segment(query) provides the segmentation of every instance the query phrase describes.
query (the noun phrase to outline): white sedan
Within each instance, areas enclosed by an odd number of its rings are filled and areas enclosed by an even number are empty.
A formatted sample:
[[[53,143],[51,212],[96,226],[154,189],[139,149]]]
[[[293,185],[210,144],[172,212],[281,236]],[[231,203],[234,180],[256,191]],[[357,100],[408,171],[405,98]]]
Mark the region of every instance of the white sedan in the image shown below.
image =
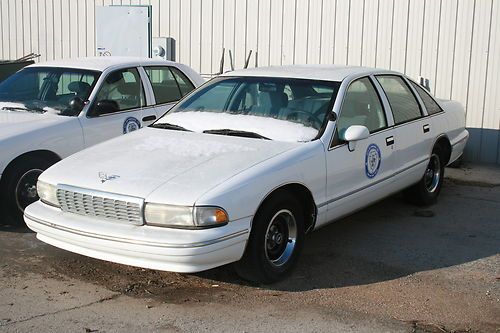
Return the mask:
[[[18,72],[0,84],[0,204],[8,223],[22,223],[24,207],[37,200],[36,181],[40,173],[48,167],[61,159],[84,148],[150,124],[170,109],[177,100],[205,81],[190,68],[182,64],[157,60],[137,58],[101,57],[58,61],[32,65]]]
[[[303,246],[306,233],[403,189],[412,200],[425,205],[434,203],[441,189],[444,167],[462,154],[469,133],[464,129],[464,111],[458,102],[437,100],[421,87],[400,73],[369,68],[328,66],[291,66],[242,70],[224,74],[189,94],[169,112],[147,128],[78,153],[48,169],[39,177],[38,188],[41,200],[25,209],[25,221],[40,240],[66,250],[109,261],[153,269],[181,272],[197,272],[233,262],[238,273],[247,280],[270,282],[283,278],[292,268]]]

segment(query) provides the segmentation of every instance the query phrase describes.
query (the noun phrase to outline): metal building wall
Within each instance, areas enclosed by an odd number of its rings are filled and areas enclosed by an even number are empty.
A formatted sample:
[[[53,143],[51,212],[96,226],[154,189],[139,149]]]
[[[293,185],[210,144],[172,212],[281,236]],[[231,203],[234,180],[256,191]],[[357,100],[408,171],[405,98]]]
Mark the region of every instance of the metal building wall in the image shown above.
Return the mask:
[[[467,107],[467,125],[472,133],[466,155],[469,160],[500,164],[500,1],[496,0],[141,0],[0,0],[0,58],[13,59],[31,52],[42,54],[41,60],[81,56],[94,55],[94,20],[95,6],[149,4],[153,6],[153,36],[172,36],[177,42],[177,59],[203,73],[217,73],[223,47],[234,52],[236,69],[243,66],[245,56],[249,50],[258,51],[258,66],[303,63],[329,63],[372,66],[397,70],[416,78],[420,75],[430,79],[432,89],[437,97],[457,100]]]

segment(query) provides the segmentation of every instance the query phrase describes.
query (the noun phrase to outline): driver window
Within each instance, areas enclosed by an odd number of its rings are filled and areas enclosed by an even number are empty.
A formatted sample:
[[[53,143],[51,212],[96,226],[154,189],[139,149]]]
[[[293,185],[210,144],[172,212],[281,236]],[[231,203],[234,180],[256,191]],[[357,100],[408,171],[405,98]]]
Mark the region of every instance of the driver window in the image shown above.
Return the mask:
[[[384,128],[387,127],[387,123],[384,111],[377,93],[369,78],[366,77],[352,82],[346,93],[339,119],[337,122],[338,133],[341,138],[348,127],[354,125],[359,125],[366,126],[371,134],[372,133]]]
[[[97,95],[94,106],[94,115],[106,114],[134,109],[142,107],[145,105],[145,98],[140,76],[136,68],[129,68],[115,71],[108,75],[101,87]]]

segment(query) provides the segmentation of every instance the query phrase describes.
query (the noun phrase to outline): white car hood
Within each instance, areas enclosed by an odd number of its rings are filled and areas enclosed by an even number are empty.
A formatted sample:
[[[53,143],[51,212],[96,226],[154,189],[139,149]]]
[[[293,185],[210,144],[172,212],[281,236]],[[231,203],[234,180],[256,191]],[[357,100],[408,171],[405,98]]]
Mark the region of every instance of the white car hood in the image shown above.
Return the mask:
[[[71,117],[59,116],[47,113],[43,114],[24,111],[10,111],[0,110],[0,139],[10,137],[24,133],[61,122]]]
[[[150,128],[146,128],[108,141],[75,154],[50,168],[41,176],[42,180],[52,183],[70,185],[99,191],[116,193],[148,199],[153,193],[154,201],[182,205],[192,205],[202,195],[225,180],[256,164],[301,144],[257,139],[187,132]],[[101,181],[102,175],[113,179]]]

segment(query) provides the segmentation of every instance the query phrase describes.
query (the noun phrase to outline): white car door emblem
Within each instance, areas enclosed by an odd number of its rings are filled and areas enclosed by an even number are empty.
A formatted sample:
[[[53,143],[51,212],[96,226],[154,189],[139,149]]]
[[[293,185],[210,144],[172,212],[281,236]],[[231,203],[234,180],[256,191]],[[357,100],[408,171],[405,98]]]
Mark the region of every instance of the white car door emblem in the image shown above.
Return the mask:
[[[141,124],[139,120],[134,117],[129,117],[127,118],[126,118],[123,124],[123,134],[126,134],[133,131],[137,130],[141,128]]]
[[[113,180],[118,178],[121,176],[115,175],[109,175],[109,177],[106,173],[102,172],[98,172],[100,173],[98,174],[101,181],[101,183],[103,183],[109,180]]]
[[[370,144],[367,149],[365,157],[365,172],[367,177],[370,178],[374,178],[378,172],[381,162],[381,153],[379,147],[375,144]]]

